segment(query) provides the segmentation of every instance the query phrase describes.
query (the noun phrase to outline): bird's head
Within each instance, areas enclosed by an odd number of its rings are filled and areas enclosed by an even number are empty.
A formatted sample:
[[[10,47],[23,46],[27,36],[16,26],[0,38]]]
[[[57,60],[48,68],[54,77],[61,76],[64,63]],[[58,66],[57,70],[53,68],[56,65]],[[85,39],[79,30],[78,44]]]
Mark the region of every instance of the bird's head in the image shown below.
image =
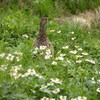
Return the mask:
[[[47,22],[48,22],[48,17],[44,17],[41,19],[41,23],[44,24]]]

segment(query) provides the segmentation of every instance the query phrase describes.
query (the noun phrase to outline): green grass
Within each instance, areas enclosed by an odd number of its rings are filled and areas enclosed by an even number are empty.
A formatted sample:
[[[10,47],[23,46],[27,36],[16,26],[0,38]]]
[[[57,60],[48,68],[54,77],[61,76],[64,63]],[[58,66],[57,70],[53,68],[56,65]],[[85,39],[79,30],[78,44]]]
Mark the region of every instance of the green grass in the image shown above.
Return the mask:
[[[2,12],[0,15],[0,100],[39,100],[44,97],[53,98],[55,98],[55,100],[61,100],[58,98],[62,95],[63,96],[67,96],[68,100],[71,100],[72,98],[76,98],[80,96],[84,96],[88,98],[87,100],[99,100],[100,96],[100,92],[97,92],[96,89],[99,88],[100,90],[100,77],[99,79],[100,71],[99,67],[100,63],[100,46],[99,48],[100,42],[100,37],[99,35],[100,31],[97,29],[88,29],[78,26],[74,26],[71,24],[65,23],[59,26],[59,22],[56,22],[52,19],[48,22],[47,27],[47,33],[54,47],[54,56],[49,58],[50,59],[45,59],[45,50],[38,50],[39,54],[34,54],[34,50],[36,53],[35,47],[34,49],[33,43],[35,40],[39,30],[39,21],[40,21],[39,17],[29,14],[29,15],[24,12],[18,11],[14,11],[16,12],[10,12],[6,13]],[[59,78],[58,83],[52,82],[54,85],[49,86],[43,89],[40,89],[42,85],[46,85],[50,82],[51,82],[51,78]],[[52,90],[59,88],[60,92],[56,94],[53,93]],[[58,65],[53,65],[52,63],[54,60],[57,64]],[[73,50],[78,52],[75,54],[71,53]],[[34,69],[33,72],[29,72],[28,73],[29,69]],[[61,47],[66,47],[64,46],[69,46],[66,50]],[[88,53],[88,55],[82,55],[83,52]],[[28,38],[25,37],[24,34],[28,34]],[[8,55],[11,54],[11,56],[7,60]],[[77,56],[80,55],[84,57],[80,58]],[[15,54],[16,51],[21,53]],[[86,61],[86,59],[92,60],[90,61]],[[42,51],[44,55],[39,55],[41,54]],[[11,62],[9,59],[12,57],[12,58]],[[35,69],[36,73],[33,73]],[[64,55],[60,54],[65,54],[65,57]],[[94,80],[92,79],[94,76]],[[80,50],[83,49],[82,51]],[[3,55],[4,52],[4,57]],[[50,55],[49,53],[48,56]],[[22,67],[19,66],[21,65]]]
[[[53,18],[55,15],[56,17],[66,14],[68,14],[69,11],[71,13],[74,14],[81,12],[84,12],[85,10],[89,10],[93,9],[92,10],[100,6],[100,0],[87,0],[89,1],[85,0],[41,0],[43,1],[39,0],[22,0],[18,1],[14,0],[3,0],[0,4],[0,9],[1,7],[0,11],[7,11],[9,12],[13,10],[14,11],[20,10],[28,14],[34,14],[40,17],[49,16],[51,18]]]
[[[96,0],[87,0],[89,1],[85,0],[65,0],[65,7],[72,13],[77,13],[81,11],[82,12],[86,10],[88,10],[96,8],[99,6],[100,6],[100,1]]]

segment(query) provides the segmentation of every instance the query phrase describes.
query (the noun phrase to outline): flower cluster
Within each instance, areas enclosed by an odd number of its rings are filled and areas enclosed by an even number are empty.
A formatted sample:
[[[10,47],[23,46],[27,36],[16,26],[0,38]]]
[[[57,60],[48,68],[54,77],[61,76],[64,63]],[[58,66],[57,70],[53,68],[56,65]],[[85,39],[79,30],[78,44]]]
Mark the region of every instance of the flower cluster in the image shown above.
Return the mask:
[[[85,61],[89,62],[93,64],[96,64],[94,60],[86,59]]]
[[[27,72],[20,76],[22,77],[26,77],[35,75],[35,76],[39,78],[43,78],[43,76],[42,76],[38,73],[36,73],[35,69],[28,69]]]
[[[6,60],[13,61],[14,57],[15,56],[11,54],[7,54],[9,55],[5,58],[8,59]]]
[[[14,77],[14,79],[18,79],[20,77],[26,77],[35,75],[35,76],[39,78],[43,78],[44,77],[39,74],[40,73],[35,73],[37,72],[33,69],[28,69],[26,73],[22,74],[17,72],[19,72],[22,68],[23,70],[22,65],[17,65],[19,66],[12,66],[12,68],[10,70],[10,76]]]
[[[47,48],[47,46],[40,46],[40,48],[38,49],[42,50],[46,50]]]
[[[48,87],[49,86],[53,86],[55,84],[53,83],[62,84],[62,81],[60,79],[56,78],[51,78],[50,80],[52,81],[46,84],[48,85],[41,85],[41,88],[39,89],[43,89]]]
[[[76,38],[77,37],[72,37],[71,40],[75,40]]]
[[[41,55],[45,54],[43,55],[45,55],[44,58],[46,59],[50,59],[52,57],[51,50],[46,47],[48,46],[41,46],[38,48],[37,46],[33,52],[33,54],[37,54],[37,53]]]
[[[19,55],[21,55],[22,57],[23,53],[22,52],[16,51],[15,50],[14,54]]]
[[[70,46],[66,46],[62,47],[62,49],[68,49],[69,47]]]
[[[49,50],[48,48],[46,51],[45,59],[50,59],[52,57],[51,52],[50,48]]]
[[[49,80],[52,80],[48,83],[46,84],[48,85],[41,85],[40,91],[41,89],[42,91],[50,86],[54,86],[54,83],[58,84],[62,84],[62,81],[60,79],[56,78],[52,78]],[[60,89],[58,88],[53,89],[55,90],[49,90],[54,94],[56,94],[60,92]]]
[[[67,96],[60,96],[60,98],[59,96],[60,100],[67,100]]]
[[[17,78],[21,77],[22,74],[19,74],[18,71],[22,69],[22,65],[17,65],[19,66],[12,66],[12,68],[10,70],[10,76],[14,77],[14,79],[19,79]]]
[[[76,55],[76,58],[82,58],[84,56],[80,55]]]
[[[81,60],[77,60],[76,63],[81,63],[83,61]]]
[[[37,46],[33,52],[33,54],[37,54],[39,49]]]
[[[1,65],[0,67],[0,71],[5,71],[7,68],[8,64],[4,64],[6,65]]]
[[[54,98],[50,98],[44,97],[39,100],[56,100]]]
[[[64,60],[64,56],[67,54],[60,54],[57,58],[56,56],[56,60]]]
[[[88,53],[84,52],[83,51],[82,55],[88,55]]]
[[[58,62],[54,61],[53,60],[52,65],[57,65],[57,63]]]
[[[26,77],[31,76],[36,74],[35,70],[33,69],[28,69],[27,72],[22,75],[22,77]]]
[[[70,51],[70,53],[75,54],[78,52],[75,50],[72,51]]]
[[[83,96],[78,96],[77,98],[73,98],[70,100],[87,100],[87,97]]]
[[[79,52],[80,51],[84,50],[82,48],[78,48]]]
[[[23,53],[16,51],[14,52],[12,53],[14,54],[9,53],[6,57],[6,60],[11,61],[13,61],[15,58],[18,63],[21,59],[20,55],[21,57]]]
[[[60,79],[56,78],[51,78],[51,80],[50,78],[51,82],[55,83],[62,84],[62,81]]]

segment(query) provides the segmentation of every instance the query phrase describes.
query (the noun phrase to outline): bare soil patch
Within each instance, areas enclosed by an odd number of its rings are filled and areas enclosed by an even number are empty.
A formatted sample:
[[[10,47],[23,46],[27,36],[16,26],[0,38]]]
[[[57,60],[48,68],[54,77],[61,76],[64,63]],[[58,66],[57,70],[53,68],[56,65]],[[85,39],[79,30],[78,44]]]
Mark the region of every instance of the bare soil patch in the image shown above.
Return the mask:
[[[93,23],[97,26],[95,27],[99,27],[100,25],[100,7],[97,8],[93,10],[85,11],[85,12],[74,15],[68,16],[63,16],[59,18],[55,18],[54,20],[59,21],[63,23],[67,22],[72,23],[74,24],[72,25],[76,24],[74,25],[78,24],[82,26],[89,27],[90,28],[91,27]]]

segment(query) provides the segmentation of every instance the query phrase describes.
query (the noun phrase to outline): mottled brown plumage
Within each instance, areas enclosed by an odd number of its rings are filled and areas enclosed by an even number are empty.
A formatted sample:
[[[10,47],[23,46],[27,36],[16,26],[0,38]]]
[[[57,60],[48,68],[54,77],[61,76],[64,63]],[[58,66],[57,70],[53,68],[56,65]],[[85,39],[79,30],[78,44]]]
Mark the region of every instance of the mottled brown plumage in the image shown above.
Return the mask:
[[[46,26],[45,28],[46,23],[48,20],[48,18],[47,17],[43,17],[41,20],[40,25],[40,30],[36,40],[34,43],[34,46],[38,47],[43,46],[45,46],[50,47],[51,45],[51,43],[46,33]]]

